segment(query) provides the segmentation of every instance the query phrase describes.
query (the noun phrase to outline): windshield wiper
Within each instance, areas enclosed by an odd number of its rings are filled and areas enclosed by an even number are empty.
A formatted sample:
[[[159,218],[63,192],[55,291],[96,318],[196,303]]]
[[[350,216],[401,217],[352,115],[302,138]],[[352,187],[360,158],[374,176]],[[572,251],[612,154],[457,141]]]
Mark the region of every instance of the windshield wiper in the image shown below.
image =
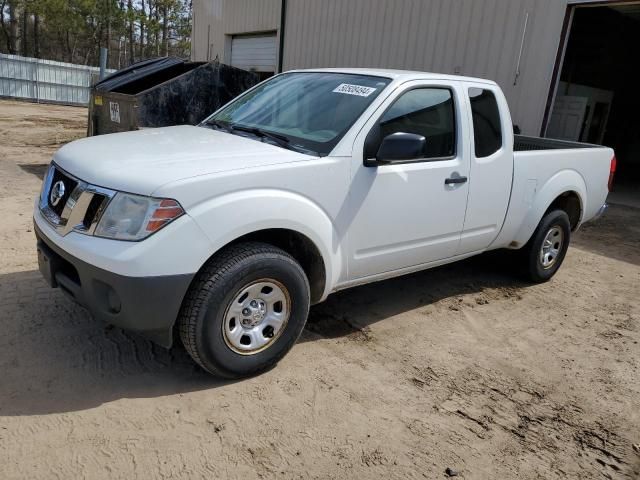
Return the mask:
[[[230,129],[234,131],[246,132],[254,135],[262,139],[267,138],[275,143],[280,147],[295,151],[309,155],[314,155],[321,156],[316,152],[298,145],[292,144],[289,138],[283,135],[271,132],[255,127],[243,126],[245,125],[230,124]]]
[[[273,141],[283,148],[290,148],[290,139],[282,134],[272,133],[256,127],[251,127],[242,125],[230,124],[230,127],[232,130],[245,132],[253,134],[261,138],[267,138]]]
[[[261,139],[267,138],[281,147],[309,155],[315,155],[320,156],[317,152],[310,150],[298,145],[291,144],[290,139],[284,135],[279,134],[266,131],[260,128],[223,122],[216,120],[210,120],[203,123],[206,125],[211,125],[231,133],[236,131],[249,133]]]
[[[228,132],[231,132],[231,128],[230,128],[229,124],[219,121],[220,120],[210,119],[212,120],[207,120],[204,125],[209,125]]]

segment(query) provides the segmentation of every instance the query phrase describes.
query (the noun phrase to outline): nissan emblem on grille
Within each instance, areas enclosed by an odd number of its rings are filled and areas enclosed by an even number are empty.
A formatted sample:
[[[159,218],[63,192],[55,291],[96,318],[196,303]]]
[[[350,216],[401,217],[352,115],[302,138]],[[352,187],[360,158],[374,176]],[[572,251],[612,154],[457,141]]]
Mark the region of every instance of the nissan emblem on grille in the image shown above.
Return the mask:
[[[64,172],[51,164],[44,185],[44,190],[39,203],[40,210],[45,218],[63,237],[72,231],[79,233],[93,235],[99,217],[102,211],[114,196],[116,191],[89,184]]]
[[[50,196],[50,200],[51,204],[55,207],[60,201],[64,197],[65,191],[65,186],[63,181],[57,181],[54,185],[51,191]]]

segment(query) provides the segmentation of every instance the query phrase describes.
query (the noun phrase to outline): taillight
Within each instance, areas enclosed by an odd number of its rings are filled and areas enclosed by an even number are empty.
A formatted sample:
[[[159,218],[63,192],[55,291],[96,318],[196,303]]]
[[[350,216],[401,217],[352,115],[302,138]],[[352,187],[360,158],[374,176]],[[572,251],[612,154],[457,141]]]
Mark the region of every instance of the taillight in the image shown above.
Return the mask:
[[[614,155],[611,160],[610,169],[610,173],[608,181],[608,190],[612,192],[613,183],[617,166],[617,160],[615,156],[616,155]]]

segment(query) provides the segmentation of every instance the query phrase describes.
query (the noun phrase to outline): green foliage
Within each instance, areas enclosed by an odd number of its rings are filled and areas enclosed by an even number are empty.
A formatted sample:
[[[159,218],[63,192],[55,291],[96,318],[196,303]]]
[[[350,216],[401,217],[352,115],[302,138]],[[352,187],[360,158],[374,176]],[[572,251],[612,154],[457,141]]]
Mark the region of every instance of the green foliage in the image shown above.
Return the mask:
[[[121,68],[140,60],[161,55],[174,55],[187,58],[190,54],[191,18],[191,0],[0,0],[0,52],[18,54],[74,63],[98,65],[100,47],[106,47],[109,51],[109,68]]]

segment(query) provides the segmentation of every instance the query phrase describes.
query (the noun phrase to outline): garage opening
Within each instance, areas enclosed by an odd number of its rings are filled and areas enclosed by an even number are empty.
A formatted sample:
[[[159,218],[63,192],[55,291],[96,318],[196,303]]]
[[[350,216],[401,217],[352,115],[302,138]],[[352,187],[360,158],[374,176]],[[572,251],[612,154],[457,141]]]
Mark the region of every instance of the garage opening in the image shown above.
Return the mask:
[[[624,203],[640,207],[640,98],[637,88],[637,81],[640,70],[637,48],[640,43],[640,2],[606,6],[580,6],[575,8],[567,39],[564,61],[561,67],[558,87],[545,135],[554,138],[601,144],[614,148],[618,161],[618,168],[612,196]]]
[[[231,65],[246,70],[256,73],[262,80],[272,76],[276,70],[277,51],[276,34],[272,33],[255,35],[233,35],[231,42]]]

